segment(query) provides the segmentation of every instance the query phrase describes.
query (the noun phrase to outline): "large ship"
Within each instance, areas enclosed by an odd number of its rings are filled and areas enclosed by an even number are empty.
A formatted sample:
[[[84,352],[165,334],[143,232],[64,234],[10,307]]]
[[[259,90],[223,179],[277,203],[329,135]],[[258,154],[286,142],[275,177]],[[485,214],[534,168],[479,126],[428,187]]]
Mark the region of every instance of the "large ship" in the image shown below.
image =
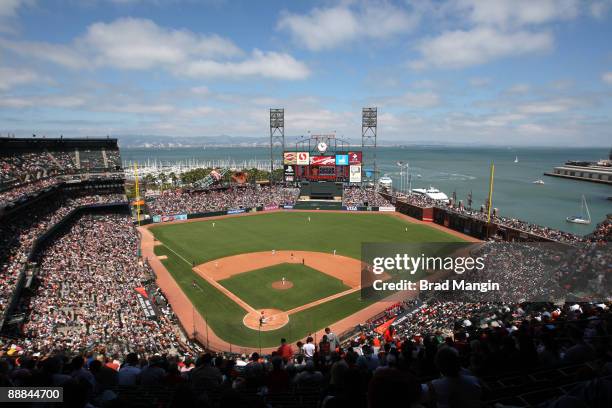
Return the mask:
[[[574,160],[568,161],[562,166],[555,167],[552,172],[546,172],[544,175],[571,179],[612,185],[612,149],[608,159],[603,159],[596,162],[582,161],[576,161]]]
[[[412,193],[423,195],[427,197],[444,203],[448,203],[449,199],[447,195],[439,190],[435,188],[430,186],[430,187],[426,189],[427,188],[414,189],[413,188]]]

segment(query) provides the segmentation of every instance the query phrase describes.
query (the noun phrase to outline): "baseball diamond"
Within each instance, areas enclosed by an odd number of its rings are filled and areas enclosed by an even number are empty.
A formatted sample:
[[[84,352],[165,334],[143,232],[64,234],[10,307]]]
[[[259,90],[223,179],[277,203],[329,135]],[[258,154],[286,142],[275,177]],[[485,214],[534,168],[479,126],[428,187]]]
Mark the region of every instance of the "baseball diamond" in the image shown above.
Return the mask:
[[[360,295],[360,254],[362,242],[458,242],[468,238],[427,224],[418,222],[396,213],[326,212],[292,210],[219,217],[211,218],[143,227],[143,255],[150,254],[152,267],[158,272],[158,282],[172,303],[173,285],[164,285],[168,279],[159,276],[168,273],[175,282],[174,289],[182,292],[184,307],[173,307],[186,331],[197,331],[202,338],[206,332],[210,343],[211,334],[219,349],[251,349],[273,347],[281,336],[293,342],[333,324],[337,331],[358,324],[362,318],[358,312],[367,310],[370,314],[389,306],[389,301],[361,300]],[[292,284],[292,289],[281,291],[272,286],[282,284],[283,278]],[[200,319],[206,322],[199,330],[192,329]]]

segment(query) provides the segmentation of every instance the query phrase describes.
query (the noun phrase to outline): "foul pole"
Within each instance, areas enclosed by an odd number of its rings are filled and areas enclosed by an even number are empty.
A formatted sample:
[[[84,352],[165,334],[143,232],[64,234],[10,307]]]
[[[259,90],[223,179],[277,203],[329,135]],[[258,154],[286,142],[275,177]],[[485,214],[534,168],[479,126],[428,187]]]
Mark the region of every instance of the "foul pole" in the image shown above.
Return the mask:
[[[137,219],[138,225],[139,227],[141,223],[140,218],[140,203],[139,184],[137,164],[135,161],[134,165],[135,183],[135,196],[137,211]]]
[[[488,210],[487,219],[487,223],[490,223],[491,216],[492,200],[493,195],[494,177],[494,163],[492,162],[491,161],[490,174],[489,192],[488,197],[488,205],[487,212]]]

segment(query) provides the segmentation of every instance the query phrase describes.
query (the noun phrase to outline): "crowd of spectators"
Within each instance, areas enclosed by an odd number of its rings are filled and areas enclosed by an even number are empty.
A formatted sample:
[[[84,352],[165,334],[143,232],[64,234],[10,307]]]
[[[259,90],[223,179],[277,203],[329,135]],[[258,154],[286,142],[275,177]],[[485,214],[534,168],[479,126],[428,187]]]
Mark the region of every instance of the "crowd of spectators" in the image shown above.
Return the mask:
[[[75,195],[58,195],[46,200],[33,204],[22,210],[10,216],[5,216],[0,224],[0,318],[2,317],[14,291],[15,285],[32,249],[32,245],[36,239],[76,208],[80,206],[100,203],[123,202],[127,201],[124,194],[114,194],[92,195],[84,193]]]
[[[6,152],[0,153],[0,207],[4,206],[11,202],[14,202],[40,190],[64,181],[62,176],[66,176],[86,171],[109,169],[115,171],[121,168],[121,160],[118,148],[104,151],[100,149],[92,150],[83,150],[79,156],[79,162],[77,162],[75,150],[42,149],[34,152]]]
[[[102,170],[109,169],[113,170],[121,166],[121,161],[119,151],[118,149],[103,150],[98,148],[96,149],[80,149],[79,152],[80,167],[84,170]]]
[[[253,354],[249,356],[225,355],[208,352],[195,357],[189,354],[132,352],[115,354],[101,350],[75,354],[34,352],[11,344],[5,349],[0,376],[3,385],[23,386],[44,385],[64,386],[64,396],[80,397],[82,406],[88,401],[96,406],[116,406],[133,402],[120,399],[127,388],[171,390],[166,403],[174,406],[237,407],[316,406],[324,408],[345,407],[481,407],[505,389],[490,390],[496,379],[509,374],[522,376],[527,382],[534,371],[578,366],[566,395],[559,398],[560,387],[546,394],[550,401],[541,406],[550,408],[579,397],[583,405],[568,406],[609,406],[612,398],[609,391],[612,366],[609,359],[612,316],[608,304],[545,304],[507,305],[496,303],[444,303],[434,301],[417,305],[399,318],[382,334],[374,330],[364,330],[344,343],[337,343],[331,329],[320,339],[309,338],[293,347],[282,339],[278,350],[266,355]],[[511,392],[518,392],[519,386],[505,386]],[[293,404],[286,397],[300,399],[301,403]],[[551,384],[561,385],[559,376]]]
[[[343,197],[342,204],[345,206],[358,206],[387,207],[392,206],[391,203],[372,188],[346,187],[343,192]]]
[[[21,152],[10,154],[4,154],[0,156],[0,186],[5,185],[25,183],[61,174],[70,174],[75,172],[77,168],[74,152],[55,150],[50,151],[46,150],[41,150],[34,152]]]
[[[517,219],[498,216],[494,219],[498,224],[507,227],[522,231],[545,238],[560,242],[574,244],[583,241],[583,238],[574,234],[551,228],[542,226]]]
[[[167,190],[152,200],[147,202],[151,215],[166,215],[196,213],[218,211],[230,209],[251,208],[259,206],[271,206],[294,205],[298,197],[299,189],[279,186],[248,186],[233,187],[225,189],[212,189],[204,191],[188,191],[180,189],[174,190]]]
[[[25,198],[33,193],[37,192],[62,182],[59,179],[52,177],[35,181],[4,190],[0,192],[0,208],[5,206],[10,203]]]
[[[106,155],[107,163],[105,167],[108,168],[114,169],[115,168],[121,168],[122,166],[120,153],[119,149],[108,149],[110,150],[106,150]]]
[[[594,243],[603,243],[612,241],[612,215],[608,215],[607,218],[596,226],[592,234],[589,234],[587,237],[588,240]]]
[[[138,234],[129,215],[85,215],[66,228],[40,256],[36,295],[32,297],[26,309],[27,320],[22,329],[25,338],[22,347],[44,353],[55,349],[70,350],[102,350],[111,354],[126,354],[129,350],[145,354],[181,351],[177,325],[172,323],[173,314],[159,313],[155,319],[147,317],[139,303],[135,288],[143,286],[154,278],[147,264],[138,259]]]

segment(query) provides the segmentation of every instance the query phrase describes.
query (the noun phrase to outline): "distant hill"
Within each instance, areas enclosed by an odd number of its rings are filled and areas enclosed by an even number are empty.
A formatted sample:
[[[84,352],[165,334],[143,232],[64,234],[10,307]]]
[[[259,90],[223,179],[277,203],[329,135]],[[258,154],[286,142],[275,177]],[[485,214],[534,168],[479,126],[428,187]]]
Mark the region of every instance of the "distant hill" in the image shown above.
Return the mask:
[[[261,137],[244,137],[223,135],[217,136],[205,136],[189,137],[171,136],[149,135],[116,135],[120,147],[125,148],[165,148],[188,147],[219,146],[263,146],[269,144],[269,138]]]

